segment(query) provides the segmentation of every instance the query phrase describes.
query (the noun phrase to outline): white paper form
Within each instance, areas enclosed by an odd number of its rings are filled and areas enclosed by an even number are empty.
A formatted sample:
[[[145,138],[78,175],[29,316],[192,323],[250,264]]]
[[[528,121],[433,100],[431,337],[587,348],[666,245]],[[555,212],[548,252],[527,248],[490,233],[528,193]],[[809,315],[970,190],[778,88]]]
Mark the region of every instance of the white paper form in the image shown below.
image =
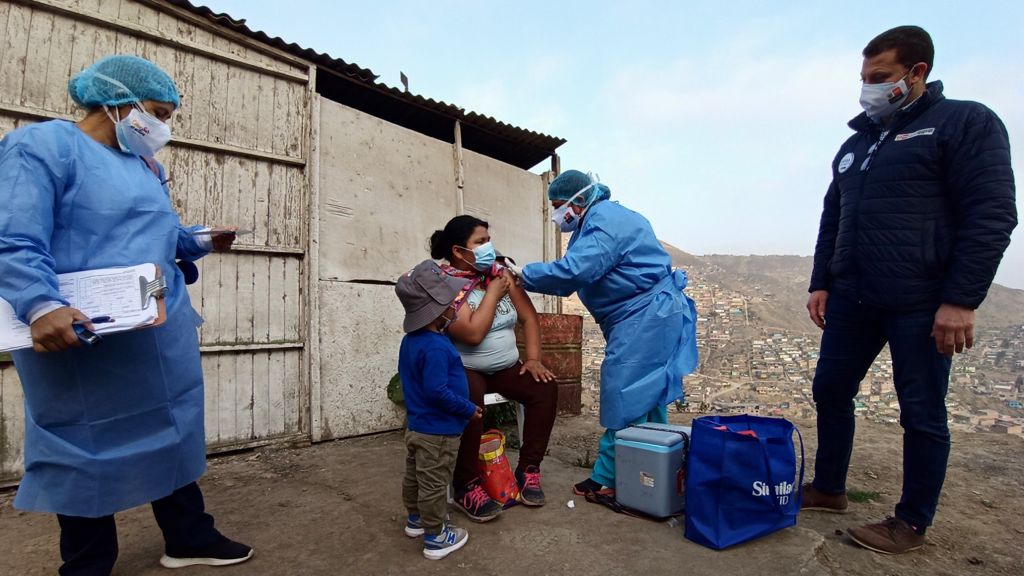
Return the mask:
[[[109,316],[115,320],[111,323],[96,324],[93,331],[99,334],[118,332],[153,324],[158,317],[158,306],[155,299],[149,298],[142,308],[142,291],[140,287],[140,276],[145,278],[146,282],[156,279],[156,268],[154,264],[143,264],[138,266],[92,270],[58,275],[60,293],[71,305],[90,317]],[[30,328],[17,319],[13,309],[8,302],[0,298],[0,352],[32,346]]]

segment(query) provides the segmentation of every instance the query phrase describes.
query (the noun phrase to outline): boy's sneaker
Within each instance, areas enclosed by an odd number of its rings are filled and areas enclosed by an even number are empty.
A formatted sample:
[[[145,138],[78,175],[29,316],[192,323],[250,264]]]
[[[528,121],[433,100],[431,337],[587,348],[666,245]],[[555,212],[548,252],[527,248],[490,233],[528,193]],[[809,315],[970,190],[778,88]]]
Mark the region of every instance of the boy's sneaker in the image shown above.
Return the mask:
[[[423,553],[426,558],[432,560],[438,560],[442,559],[453,552],[464,546],[468,540],[468,532],[464,529],[456,527],[450,524],[445,524],[441,532],[435,535],[424,535],[424,546]]]
[[[926,539],[924,535],[917,532],[910,524],[899,518],[891,517],[884,521],[879,523],[848,528],[847,532],[854,542],[867,549],[884,554],[900,554],[921,548],[925,543]]]
[[[420,516],[417,514],[411,514],[407,516],[407,522],[404,530],[406,535],[411,538],[417,538],[423,536],[425,530],[422,528]]]
[[[480,523],[487,522],[496,518],[502,513],[502,507],[488,495],[481,485],[481,480],[477,478],[455,494],[455,503],[457,508],[463,512],[472,520]]]
[[[209,546],[201,548],[176,550],[167,552],[160,560],[160,564],[167,568],[181,568],[196,565],[219,566],[227,566],[241,563],[251,559],[254,553],[252,548],[222,536],[220,540]]]
[[[803,490],[801,507],[801,511],[820,511],[838,514],[845,514],[848,510],[848,497],[844,494],[833,495],[824,493],[814,488],[812,484],[808,483],[803,485],[802,490]]]
[[[521,502],[527,506],[543,506],[545,503],[545,496],[540,483],[541,472],[537,466],[530,465],[521,470],[516,470],[515,475],[516,481],[519,488]]]

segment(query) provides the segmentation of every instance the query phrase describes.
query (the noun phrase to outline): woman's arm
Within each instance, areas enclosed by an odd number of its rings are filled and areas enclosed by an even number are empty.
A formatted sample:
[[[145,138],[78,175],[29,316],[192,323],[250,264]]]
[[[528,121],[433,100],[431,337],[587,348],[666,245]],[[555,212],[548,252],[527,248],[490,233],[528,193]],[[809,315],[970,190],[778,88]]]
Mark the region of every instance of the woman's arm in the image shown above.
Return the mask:
[[[539,321],[534,305],[523,289],[516,284],[510,290],[510,297],[516,309],[519,321],[523,326],[526,341],[525,345],[526,355],[524,361],[540,359],[541,350]]]
[[[518,318],[524,329],[526,356],[519,374],[529,371],[535,380],[547,382],[554,380],[554,374],[540,362],[541,354],[541,341],[540,328],[538,316],[532,301],[523,289],[513,281],[509,281],[511,286],[509,293],[512,302],[516,309]]]
[[[453,340],[471,346],[478,346],[490,331],[495,315],[498,303],[509,291],[509,281],[503,276],[493,279],[489,285],[483,298],[475,311],[466,306],[459,310],[457,318],[447,330]]]
[[[54,352],[81,345],[72,327],[74,321],[88,321],[88,317],[69,305],[60,293],[55,261],[50,251],[50,241],[56,225],[57,204],[67,184],[66,178],[69,153],[62,142],[42,127],[11,132],[0,144],[0,267],[0,296],[10,304],[19,320],[31,326],[33,349],[37,352]]]
[[[12,132],[0,147],[0,246],[0,296],[12,306],[18,319],[27,324],[41,316],[43,311],[49,312],[69,304],[60,295],[55,261],[50,252],[50,241],[56,225],[54,215],[58,213],[57,199],[65,188],[66,159],[69,153],[47,133],[21,131]]]

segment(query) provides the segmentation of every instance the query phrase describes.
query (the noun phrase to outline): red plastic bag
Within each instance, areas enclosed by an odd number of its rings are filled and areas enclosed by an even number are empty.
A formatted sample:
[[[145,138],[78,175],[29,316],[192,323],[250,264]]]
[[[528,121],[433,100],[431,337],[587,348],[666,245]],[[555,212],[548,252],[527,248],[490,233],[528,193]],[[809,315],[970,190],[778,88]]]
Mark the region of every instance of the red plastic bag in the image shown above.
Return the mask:
[[[491,430],[481,435],[478,466],[484,489],[491,498],[506,508],[517,503],[519,496],[519,490],[509,462],[504,453],[505,441],[504,435],[499,430]]]

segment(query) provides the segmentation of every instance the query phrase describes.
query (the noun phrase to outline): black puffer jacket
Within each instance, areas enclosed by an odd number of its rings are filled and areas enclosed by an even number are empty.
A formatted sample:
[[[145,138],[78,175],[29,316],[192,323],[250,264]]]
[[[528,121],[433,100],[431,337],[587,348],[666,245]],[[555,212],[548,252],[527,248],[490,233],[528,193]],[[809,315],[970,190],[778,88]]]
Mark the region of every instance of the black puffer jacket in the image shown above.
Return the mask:
[[[887,310],[921,310],[947,303],[977,308],[984,299],[1017,221],[1015,192],[1007,132],[996,114],[979,103],[944,99],[941,82],[932,82],[914,104],[898,113],[887,133],[862,114],[848,124],[857,132],[843,144],[833,163],[833,180],[826,195],[815,252],[810,291],[829,290]]]

